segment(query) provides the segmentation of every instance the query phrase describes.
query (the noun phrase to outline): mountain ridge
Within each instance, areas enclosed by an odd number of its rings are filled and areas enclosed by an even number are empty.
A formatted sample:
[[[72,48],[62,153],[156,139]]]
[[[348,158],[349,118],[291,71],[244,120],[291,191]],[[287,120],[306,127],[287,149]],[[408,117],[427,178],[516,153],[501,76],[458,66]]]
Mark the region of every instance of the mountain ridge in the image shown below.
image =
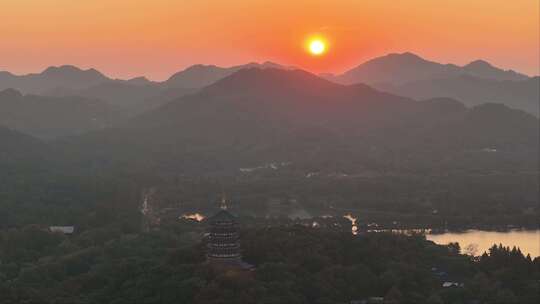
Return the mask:
[[[469,109],[459,102],[451,99],[441,99],[421,102],[379,91],[364,85],[341,85],[325,80],[305,71],[268,69],[243,69],[195,93],[178,99],[134,118],[123,125],[70,139],[65,144],[72,147],[103,147],[97,156],[90,148],[83,149],[89,158],[99,157],[111,162],[118,158],[135,162],[144,161],[159,167],[166,166],[167,170],[201,170],[206,172],[226,170],[273,161],[287,161],[313,166],[332,161],[337,166],[369,167],[373,161],[382,166],[390,166],[388,159],[394,155],[404,168],[440,168],[443,155],[447,166],[457,166],[461,157],[471,157],[467,151],[478,151],[478,158],[485,147],[495,147],[507,154],[492,155],[492,162],[501,157],[518,157],[522,151],[536,151],[532,139],[538,137],[537,120],[531,115],[502,106],[494,112],[482,107]],[[495,113],[498,120],[504,121],[507,117],[514,125],[510,128],[504,122],[495,130],[492,124]],[[529,163],[529,156],[516,163]],[[521,113],[517,120],[512,113]],[[479,132],[471,132],[470,128],[477,128]],[[391,151],[400,151],[399,157]],[[501,128],[509,130],[499,134]]]
[[[514,108],[526,111],[538,117],[540,108],[537,77],[532,77],[509,70],[504,70],[496,67],[484,60],[479,59],[462,66],[451,64],[442,64],[428,60],[409,52],[399,54],[395,53],[372,59],[340,75],[325,75],[326,79],[342,84],[365,83],[387,92],[416,99],[425,99],[441,97],[451,97],[462,101],[469,106],[473,106],[488,102],[499,102]]]
[[[468,107],[487,102],[502,102],[514,108],[521,109],[538,116],[540,109],[537,79],[509,70],[502,70],[481,59],[475,60],[461,67],[453,64],[442,64],[428,60],[410,52],[394,53],[372,59],[357,67],[341,75],[318,75],[335,83],[348,84],[365,83],[381,91],[416,99],[427,99],[441,97],[450,97],[463,101]],[[271,68],[294,70],[294,68],[267,61],[262,63],[251,62],[247,64],[228,67],[196,64],[174,74],[165,81],[161,82],[151,81],[144,77],[138,77],[127,80],[111,79],[95,69],[83,70],[74,66],[66,65],[58,67],[49,67],[39,74],[32,74],[17,76],[7,72],[0,72],[0,89],[15,88],[21,92],[49,96],[79,96],[102,99],[112,105],[122,107],[131,115],[135,115],[158,106],[178,97],[195,92],[243,69],[256,68],[264,69]]]
[[[227,67],[221,67],[214,65],[209,65],[197,64],[190,66],[183,70],[175,73],[162,83],[166,87],[202,88],[211,84],[242,69],[251,68],[274,68],[287,69],[288,67],[268,61],[262,63],[252,62],[246,64]]]
[[[529,78],[529,76],[510,70],[503,70],[495,67],[486,61],[478,59],[471,62],[463,66],[459,66],[454,64],[443,64],[433,61],[427,60],[417,55],[410,52],[392,53],[371,59],[347,71],[342,74],[331,77],[332,80],[341,83],[348,84],[362,82],[370,84],[388,83],[393,84],[402,84],[406,82],[410,82],[435,78],[442,78],[453,77],[463,74],[469,74],[473,76],[497,80],[513,80],[517,81]]]

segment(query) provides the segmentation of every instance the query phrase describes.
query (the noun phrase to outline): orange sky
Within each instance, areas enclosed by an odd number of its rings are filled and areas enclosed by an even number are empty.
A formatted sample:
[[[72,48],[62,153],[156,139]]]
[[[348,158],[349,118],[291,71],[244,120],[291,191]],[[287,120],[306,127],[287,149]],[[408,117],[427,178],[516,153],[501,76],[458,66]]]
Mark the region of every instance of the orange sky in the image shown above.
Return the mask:
[[[539,74],[539,0],[405,0],[401,1],[391,0],[207,0],[0,0],[0,69],[20,73],[40,71],[51,65],[72,64],[85,68],[93,67],[111,76],[123,78],[145,75],[158,80],[165,79],[173,73],[194,63],[216,64],[226,66],[254,61],[272,60],[280,63],[298,66],[316,72],[341,72],[370,58],[392,52],[411,51],[431,60],[464,64],[475,59],[483,58],[502,68],[511,68],[530,74]],[[303,43],[310,34],[321,34],[330,42],[329,51],[325,56],[315,57],[306,54]]]

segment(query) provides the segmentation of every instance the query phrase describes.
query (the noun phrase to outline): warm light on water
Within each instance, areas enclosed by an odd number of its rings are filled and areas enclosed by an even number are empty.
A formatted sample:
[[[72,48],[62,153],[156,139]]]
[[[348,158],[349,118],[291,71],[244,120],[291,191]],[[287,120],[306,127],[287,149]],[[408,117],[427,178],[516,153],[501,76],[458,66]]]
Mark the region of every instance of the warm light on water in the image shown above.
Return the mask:
[[[504,246],[512,248],[513,246],[519,247],[524,255],[530,254],[532,258],[540,256],[540,230],[513,230],[506,232],[470,230],[462,233],[426,234],[426,238],[438,244],[447,244],[451,242],[457,242],[459,243],[463,253],[470,253],[476,255],[480,255],[482,254],[495,244],[501,244]]]
[[[353,235],[357,235],[358,231],[357,220],[357,218],[354,218],[351,214],[347,214],[343,216],[343,217],[351,221],[351,226],[352,224],[351,230]]]

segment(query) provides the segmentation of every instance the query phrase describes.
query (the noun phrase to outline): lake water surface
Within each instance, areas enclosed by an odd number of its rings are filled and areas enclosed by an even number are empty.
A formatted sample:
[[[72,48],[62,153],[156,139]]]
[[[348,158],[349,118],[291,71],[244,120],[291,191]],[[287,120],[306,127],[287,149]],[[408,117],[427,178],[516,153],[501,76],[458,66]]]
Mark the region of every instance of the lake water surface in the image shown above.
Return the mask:
[[[530,254],[532,258],[540,256],[540,230],[512,230],[505,232],[472,230],[468,230],[460,233],[450,232],[439,234],[427,234],[426,238],[438,244],[447,244],[451,242],[457,242],[459,243],[463,253],[471,253],[475,255],[480,255],[487,250],[494,244],[501,244],[504,246],[514,247],[515,246],[520,248],[524,255]]]

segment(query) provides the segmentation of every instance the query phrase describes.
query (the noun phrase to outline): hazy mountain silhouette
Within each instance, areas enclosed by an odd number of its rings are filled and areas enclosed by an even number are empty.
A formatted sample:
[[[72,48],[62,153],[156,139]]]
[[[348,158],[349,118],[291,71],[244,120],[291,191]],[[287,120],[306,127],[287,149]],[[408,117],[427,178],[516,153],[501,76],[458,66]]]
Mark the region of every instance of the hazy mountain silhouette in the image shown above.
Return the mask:
[[[127,84],[141,86],[146,86],[156,84],[156,82],[151,81],[145,77],[143,76],[139,76],[141,77],[136,77],[125,81]]]
[[[196,91],[195,89],[187,89],[175,88],[169,89],[154,83],[143,85],[142,83],[135,85],[130,81],[121,82],[119,81],[101,83],[90,87],[78,90],[56,90],[48,92],[50,96],[60,96],[64,97],[75,96],[79,96],[91,99],[98,99],[103,101],[110,105],[119,109],[127,116],[134,116],[159,106],[174,99]]]
[[[502,81],[479,78],[467,75],[462,75],[451,78],[442,78],[411,82],[399,85],[378,85],[377,88],[400,95],[418,99],[423,99],[438,96],[442,96],[455,98],[470,106],[489,102],[502,103],[516,109],[521,109],[538,117],[540,109],[540,79],[538,76],[518,81]]]
[[[162,90],[158,86],[152,85],[135,85],[128,82],[105,82],[78,90],[72,90],[68,95],[73,95],[103,100],[109,103],[109,104],[121,107],[130,107],[148,98],[156,96],[160,94]],[[66,95],[66,93],[61,95]]]
[[[482,60],[478,60],[462,67],[450,64],[442,64],[426,60],[411,53],[391,54],[371,60],[339,76],[324,75],[324,77],[338,83],[366,83],[380,90],[417,99],[427,99],[439,97],[448,97],[460,100],[468,106],[472,106],[487,102],[503,103],[513,108],[521,109],[538,116],[539,107],[538,78],[531,78],[515,72],[499,69]],[[287,69],[291,68],[269,62],[260,64],[253,63],[225,68],[215,66],[195,65],[175,74],[163,82],[152,82],[142,76],[128,80],[110,79],[94,69],[84,70],[71,66],[51,67],[41,73],[18,76],[5,72],[0,72],[0,89],[15,88],[26,94],[30,93],[43,95],[67,97],[72,96],[80,96],[91,99],[99,99],[121,110],[125,116],[134,116],[164,104],[173,99],[184,96],[233,74],[239,70],[251,68],[268,68]]]
[[[108,78],[101,73],[94,69],[83,70],[73,66],[67,65],[58,67],[50,67],[40,73],[17,76],[7,72],[0,72],[0,90],[13,88],[28,94],[43,94],[49,91],[57,88],[78,89],[87,87],[112,80]]]
[[[45,70],[40,74],[42,77],[46,77],[50,79],[56,79],[63,82],[70,83],[81,83],[85,85],[106,81],[110,78],[108,78],[100,72],[92,68],[92,69],[83,70],[77,67],[69,65],[65,65],[58,67],[50,67]]]
[[[470,75],[473,76],[486,79],[501,80],[499,81],[507,80],[514,81],[527,80],[529,77],[526,75],[518,73],[512,70],[503,70],[498,68],[483,60],[476,60],[464,66],[461,68],[465,71]]]
[[[226,68],[213,65],[194,65],[171,76],[168,80],[163,83],[164,86],[170,88],[201,88],[209,85],[240,70],[248,68],[259,68],[263,69],[267,68],[288,69],[290,68],[271,62],[267,62],[263,63],[250,63],[243,65],[235,66]]]
[[[306,72],[298,70],[290,71],[274,69],[243,69],[203,89],[198,93],[186,96],[140,116],[118,128],[105,130],[75,138],[63,143],[74,149],[82,149],[88,158],[97,158],[112,163],[116,159],[141,161],[158,166],[165,166],[167,170],[218,170],[269,161],[288,161],[321,165],[331,161],[335,166],[363,167],[375,165],[414,168],[432,168],[459,163],[458,158],[471,157],[466,151],[479,151],[474,157],[486,158],[481,149],[492,148],[505,152],[490,156],[496,167],[498,156],[512,159],[517,163],[530,165],[536,159],[538,130],[538,120],[532,116],[500,105],[486,106],[469,109],[452,99],[439,99],[420,102],[378,91],[365,85],[346,86],[333,83]],[[90,147],[103,146],[98,155]]]
[[[419,99],[423,99],[439,97],[449,97],[457,99],[469,106],[490,102],[503,103],[513,108],[520,109],[538,116],[539,106],[539,87],[538,78],[531,78],[525,75],[509,70],[503,70],[495,67],[483,60],[476,60],[462,67],[451,64],[442,64],[426,60],[412,53],[405,53],[401,54],[391,54],[373,59],[341,75],[335,76],[327,75],[323,77],[342,84],[361,83],[367,83],[378,89],[390,92],[399,95]]]
[[[67,65],[56,67],[50,67],[39,73],[23,75],[15,75],[6,71],[0,71],[0,90],[11,88],[16,89],[26,94],[55,95],[72,95],[77,94],[79,90],[88,89],[97,86],[106,84],[112,86],[112,84],[128,86],[142,86],[146,88],[150,88],[155,91],[157,88],[166,89],[176,89],[180,88],[193,89],[202,88],[235,72],[242,69],[258,67],[262,69],[268,68],[291,69],[287,67],[271,62],[253,63],[225,68],[212,65],[195,65],[173,75],[166,81],[162,82],[149,81],[146,77],[136,77],[128,80],[114,79],[108,77],[94,69],[83,70],[75,66]]]
[[[3,170],[11,166],[20,170],[27,167],[19,167],[21,163],[31,166],[28,162],[39,161],[43,159],[43,155],[48,149],[45,144],[32,137],[10,129],[4,126],[0,125],[0,142],[2,143],[0,146],[0,165]]]
[[[0,92],[0,124],[8,127],[12,129],[44,139],[49,139],[64,136],[78,134],[97,129],[103,128],[120,121],[123,117],[118,110],[104,102],[98,100],[88,99],[81,97],[48,97],[33,95],[23,95],[19,92],[13,89],[8,89]]]
[[[171,100],[194,92],[198,89],[223,78],[239,70],[252,67],[265,68],[287,68],[270,62],[261,63],[253,63],[227,68],[212,66],[196,65],[174,75],[168,80],[164,82],[157,82],[151,81],[144,77],[138,77],[127,80],[113,79],[107,77],[100,72],[94,69],[83,70],[73,66],[50,67],[41,73],[18,76],[7,72],[0,72],[0,90],[13,88],[25,94],[31,94],[58,97],[69,97],[78,96],[93,99],[99,99],[123,111],[125,115],[132,116],[157,107]]]
[[[450,64],[444,65],[434,62],[428,61],[412,53],[405,53],[401,54],[392,54],[372,59],[340,75],[332,77],[333,81],[344,84],[364,83],[371,84],[388,83],[397,84],[411,81],[427,79],[443,74],[454,73],[458,73],[459,67]]]
[[[334,81],[345,84],[363,83],[372,84],[392,84],[397,85],[412,82],[432,79],[449,78],[459,76],[464,74],[476,77],[497,80],[526,80],[528,76],[510,70],[506,71],[495,67],[483,60],[476,60],[462,67],[452,64],[442,64],[424,59],[419,56],[409,52],[399,54],[394,53],[384,56],[372,59],[348,71],[343,74],[332,77]]]

